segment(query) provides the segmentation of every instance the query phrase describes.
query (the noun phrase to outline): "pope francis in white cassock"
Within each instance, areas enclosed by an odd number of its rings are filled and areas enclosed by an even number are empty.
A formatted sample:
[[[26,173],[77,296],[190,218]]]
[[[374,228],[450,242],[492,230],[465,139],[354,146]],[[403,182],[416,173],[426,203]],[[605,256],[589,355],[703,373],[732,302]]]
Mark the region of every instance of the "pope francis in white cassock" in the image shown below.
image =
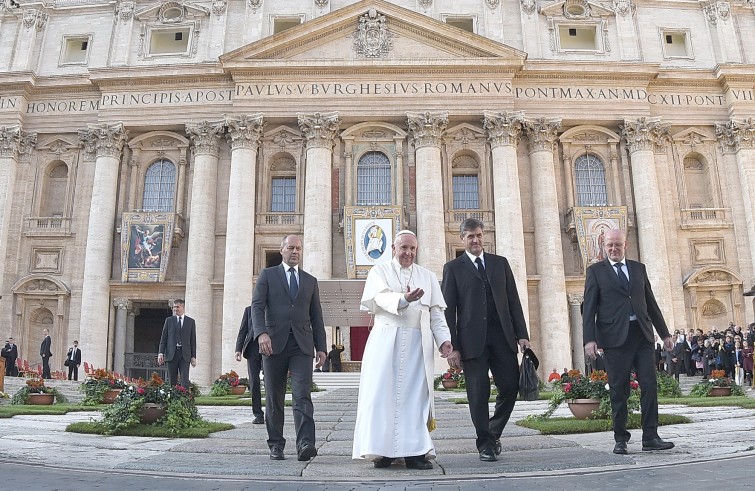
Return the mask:
[[[414,263],[417,250],[417,238],[413,232],[405,230],[398,233],[392,247],[394,256],[390,262],[377,265],[371,269],[367,278],[360,307],[374,314],[374,325],[369,336],[363,356],[353,450],[353,459],[373,459],[375,467],[389,467],[395,458],[404,457],[408,468],[431,469],[433,465],[425,459],[436,456],[429,432],[434,428],[433,382],[434,352],[433,342],[440,347],[441,356],[446,357],[453,349],[450,334],[443,311],[446,306],[436,274]]]

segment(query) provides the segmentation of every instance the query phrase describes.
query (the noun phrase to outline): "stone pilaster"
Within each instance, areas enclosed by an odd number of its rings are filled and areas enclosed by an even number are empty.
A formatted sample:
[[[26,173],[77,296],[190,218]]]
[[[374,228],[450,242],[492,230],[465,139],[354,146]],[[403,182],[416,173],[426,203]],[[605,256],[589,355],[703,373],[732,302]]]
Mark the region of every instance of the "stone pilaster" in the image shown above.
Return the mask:
[[[80,343],[87,348],[87,357],[92,364],[99,367],[109,367],[107,358],[108,348],[110,309],[109,284],[113,254],[114,227],[116,211],[117,189],[121,156],[128,134],[122,123],[89,124],[86,129],[79,130],[79,138],[88,153],[95,155],[95,168],[87,234],[87,243],[83,275],[80,326]]]
[[[496,253],[507,257],[510,264],[516,281],[516,285],[528,325],[529,327],[529,313],[525,245],[524,241],[523,218],[517,156],[517,149],[522,133],[523,112],[495,112],[485,111],[483,123],[487,133],[492,155],[493,193],[493,205],[496,234]]]
[[[569,310],[569,320],[571,332],[571,340],[572,358],[573,362],[571,368],[578,368],[585,374],[585,361],[583,339],[583,327],[581,310],[581,306],[585,297],[581,294],[568,294]],[[545,367],[544,373],[549,373],[552,368],[556,368],[560,371],[563,367],[558,366],[554,367]]]
[[[669,125],[664,125],[658,117],[649,118],[643,117],[636,120],[625,120],[625,124],[620,128],[630,154],[633,188],[642,194],[642,199],[635,199],[635,208],[639,245],[640,259],[647,265],[647,272],[657,300],[668,326],[675,326],[670,277],[670,271],[662,206],[654,153],[657,146],[668,140]]]
[[[210,384],[216,376],[212,362],[213,358],[211,348],[217,345],[217,339],[213,339],[212,321],[213,297],[211,282],[214,274],[217,183],[218,147],[225,128],[223,122],[204,122],[186,124],[186,132],[191,140],[194,155],[191,200],[188,222],[188,245],[186,287],[186,315],[195,319],[197,338],[197,366],[190,371],[192,380],[200,384]]]
[[[445,234],[445,218],[443,201],[440,197],[444,188],[442,177],[441,147],[443,135],[448,124],[448,112],[426,112],[422,113],[407,113],[407,122],[415,150],[416,198],[418,246],[418,263],[436,273],[440,279],[447,256]]]
[[[262,114],[227,117],[228,139],[231,145],[231,169],[228,201],[223,304],[223,320],[221,349],[222,373],[233,369],[242,373],[246,366],[245,361],[237,362],[233,356],[238,329],[245,307],[251,304],[253,289],[254,260],[256,203],[255,190],[257,171],[256,165],[258,149],[264,126]]]
[[[30,153],[36,142],[36,133],[28,133],[22,130],[20,124],[10,126],[0,126],[0,259],[0,297],[4,291],[5,260],[8,242],[10,236],[9,223],[11,216],[12,199],[14,195],[18,164],[20,154]]]
[[[332,275],[332,236],[333,232],[332,219],[332,169],[333,147],[340,125],[340,120],[337,112],[330,113],[298,114],[298,124],[306,139],[306,166],[305,173],[306,185],[304,201],[303,269],[319,279],[330,279]]]
[[[522,122],[528,140],[531,174],[537,272],[540,278],[538,293],[539,315],[539,334],[532,336],[540,340],[544,364],[548,367],[572,367],[571,351],[565,348],[571,344],[569,326],[565,321],[568,317],[567,301],[562,243],[556,177],[556,160],[553,149],[561,123],[561,119],[537,118],[527,118]]]
[[[125,373],[125,363],[126,343],[128,327],[128,313],[132,310],[133,306],[130,300],[126,298],[120,297],[113,300],[113,306],[116,310],[115,315],[115,338],[113,352],[113,371],[121,373]]]

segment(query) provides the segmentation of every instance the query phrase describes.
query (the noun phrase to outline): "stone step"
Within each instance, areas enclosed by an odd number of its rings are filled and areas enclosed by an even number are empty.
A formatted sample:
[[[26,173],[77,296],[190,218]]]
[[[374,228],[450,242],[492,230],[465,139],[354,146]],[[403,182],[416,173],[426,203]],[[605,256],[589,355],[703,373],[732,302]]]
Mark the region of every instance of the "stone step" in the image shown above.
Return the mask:
[[[359,388],[360,372],[315,372],[313,375],[313,381],[318,387],[326,389],[343,388]]]
[[[45,386],[54,387],[60,391],[70,402],[77,403],[84,399],[84,394],[80,391],[81,381],[55,380],[45,380]],[[5,377],[4,381],[5,391],[8,394],[12,397],[19,389],[25,385],[26,379],[19,377]]]

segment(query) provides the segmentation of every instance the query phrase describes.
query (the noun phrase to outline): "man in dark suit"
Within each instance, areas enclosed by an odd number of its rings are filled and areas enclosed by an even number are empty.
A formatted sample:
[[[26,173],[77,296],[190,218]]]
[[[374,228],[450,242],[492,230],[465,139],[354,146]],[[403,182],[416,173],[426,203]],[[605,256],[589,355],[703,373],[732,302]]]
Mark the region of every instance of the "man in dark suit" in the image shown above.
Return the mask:
[[[615,446],[613,452],[617,454],[626,454],[628,441],[631,435],[626,429],[628,413],[627,403],[630,392],[630,372],[634,367],[641,390],[642,450],[666,450],[674,447],[673,443],[662,440],[657,434],[658,418],[658,409],[653,326],[662,339],[666,350],[671,350],[673,345],[669,332],[651,288],[644,264],[625,259],[626,240],[623,230],[613,229],[606,233],[604,247],[607,259],[587,267],[583,309],[583,335],[586,357],[595,358],[598,348],[603,349],[610,390]]]
[[[40,355],[42,358],[43,371],[42,378],[45,379],[51,379],[51,374],[49,360],[52,355],[51,350],[51,340],[48,329],[43,329],[44,338],[40,347]]]
[[[73,346],[68,350],[67,357],[68,361],[69,359],[68,372],[68,380],[78,381],[78,369],[81,363],[81,351],[78,347],[78,341],[74,339]]]
[[[18,351],[17,347],[14,343],[14,339],[10,337],[2,351],[2,355],[6,360],[6,367],[5,376],[18,376],[18,370],[16,366],[16,361],[18,357]]]
[[[159,346],[158,365],[162,365],[167,362],[169,379],[171,386],[179,385],[178,377],[180,372],[180,385],[186,388],[190,388],[189,375],[189,366],[196,367],[196,327],[194,319],[184,315],[185,311],[185,303],[183,299],[176,299],[173,306],[174,316],[166,318],[162,332]]]
[[[523,311],[511,268],[505,257],[483,252],[483,222],[470,218],[461,223],[461,239],[466,249],[464,254],[444,265],[442,290],[447,306],[445,314],[451,334],[451,343],[457,349],[448,358],[451,367],[463,367],[471,416],[476,432],[476,444],[481,461],[496,461],[501,451],[500,436],[512,413],[519,388],[519,369],[517,354],[519,347],[523,350],[530,347]],[[491,388],[488,371],[492,372],[498,392],[493,416],[490,417],[488,403]]]
[[[241,361],[242,356],[247,359],[248,376],[251,386],[250,388],[252,396],[252,407],[255,417],[252,424],[264,424],[264,415],[261,404],[261,393],[260,372],[262,365],[262,359],[257,341],[254,337],[254,333],[251,324],[251,305],[245,308],[237,338],[235,350],[235,357],[237,361]]]
[[[315,428],[311,397],[312,373],[312,360],[316,350],[317,368],[321,367],[326,357],[326,340],[317,279],[298,268],[302,251],[302,244],[299,237],[291,235],[285,237],[281,246],[282,264],[261,270],[255,287],[252,303],[252,324],[255,338],[263,355],[266,393],[266,422],[271,460],[283,460],[286,440],[283,436],[284,407],[287,373],[291,375],[292,387],[293,411],[296,433],[298,461],[306,461],[318,455],[315,445]]]

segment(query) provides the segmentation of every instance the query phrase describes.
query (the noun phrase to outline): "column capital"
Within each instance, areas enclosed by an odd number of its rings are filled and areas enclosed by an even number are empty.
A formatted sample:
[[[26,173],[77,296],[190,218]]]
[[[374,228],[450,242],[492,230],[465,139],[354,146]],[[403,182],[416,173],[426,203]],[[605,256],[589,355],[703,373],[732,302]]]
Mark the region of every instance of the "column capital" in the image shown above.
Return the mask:
[[[542,117],[538,118],[524,118],[522,123],[528,138],[529,153],[541,151],[552,151],[553,145],[557,137],[557,132],[561,127],[562,122],[561,118],[549,118]]]
[[[116,309],[120,310],[124,310],[131,311],[133,307],[132,302],[128,299],[123,297],[113,298],[113,305]]]
[[[80,129],[78,132],[79,139],[88,157],[109,157],[120,158],[122,150],[128,136],[128,131],[124,129],[123,123],[112,123],[88,124],[86,129]]]
[[[413,137],[413,143],[416,149],[428,146],[432,146],[439,147],[441,143],[443,134],[448,124],[448,111],[438,112],[427,112],[421,113],[415,113],[407,112],[407,123],[410,131]]]
[[[225,122],[221,121],[205,121],[197,123],[186,123],[185,129],[192,143],[195,155],[207,154],[208,155],[217,156],[219,151],[219,141],[225,130]]]
[[[659,146],[662,150],[670,139],[669,131],[670,125],[661,123],[661,117],[642,117],[636,120],[625,119],[624,125],[620,125],[621,135],[625,138],[630,154],[637,151],[650,150],[655,151]]]
[[[307,141],[307,148],[324,148],[331,150],[341,123],[338,112],[322,113],[317,112],[313,114],[297,113],[299,127],[304,134]]]
[[[226,116],[225,123],[228,128],[227,138],[231,145],[232,150],[243,148],[257,150],[262,134],[265,125],[262,113],[256,114],[246,114],[238,116]]]
[[[582,304],[584,300],[584,295],[582,294],[567,294],[567,298],[570,305],[574,306],[578,306]]]
[[[755,119],[749,118],[738,121],[732,117],[727,123],[715,123],[716,138],[717,137],[724,153],[735,153],[742,148],[755,148]]]
[[[483,125],[488,134],[488,140],[492,148],[503,146],[517,146],[520,140],[522,131],[522,125],[524,118],[524,111],[511,112],[507,111],[502,112],[484,111]]]
[[[0,157],[18,158],[19,154],[29,153],[36,143],[37,133],[28,133],[22,130],[20,125],[12,125],[10,126],[0,126]]]

